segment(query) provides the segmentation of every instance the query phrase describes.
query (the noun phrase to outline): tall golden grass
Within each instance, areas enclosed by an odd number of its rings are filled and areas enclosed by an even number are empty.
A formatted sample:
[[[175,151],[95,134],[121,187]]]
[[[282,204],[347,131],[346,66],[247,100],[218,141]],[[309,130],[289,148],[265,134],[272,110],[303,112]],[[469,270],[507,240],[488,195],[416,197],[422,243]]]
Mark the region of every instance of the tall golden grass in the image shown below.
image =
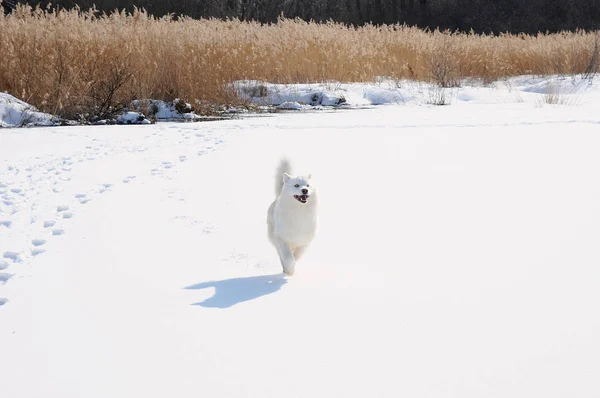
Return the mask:
[[[445,86],[453,85],[463,78],[480,78],[488,82],[505,77],[519,75],[574,74],[589,71],[597,46],[594,32],[569,32],[531,36],[507,34],[494,36],[422,30],[399,25],[350,27],[335,23],[322,24],[282,19],[277,24],[263,25],[253,22],[156,18],[139,9],[130,15],[124,13],[100,14],[94,11],[66,10],[55,12],[21,6],[5,17],[0,11],[0,90],[8,92],[45,111],[71,118],[87,109],[126,102],[132,99],[182,99],[199,104],[230,104],[238,101],[228,87],[232,81],[250,79],[282,83],[330,81],[373,81],[378,77],[432,81]]]

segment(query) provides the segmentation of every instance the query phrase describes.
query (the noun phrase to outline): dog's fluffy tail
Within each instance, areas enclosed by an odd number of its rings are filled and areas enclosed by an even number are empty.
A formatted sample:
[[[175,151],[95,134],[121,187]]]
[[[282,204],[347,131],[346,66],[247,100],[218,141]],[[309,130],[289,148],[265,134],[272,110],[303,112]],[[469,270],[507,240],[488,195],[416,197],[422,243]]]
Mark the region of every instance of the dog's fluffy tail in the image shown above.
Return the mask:
[[[274,182],[275,194],[277,197],[280,193],[283,185],[283,173],[291,174],[291,170],[292,170],[290,162],[287,158],[283,157],[280,161],[276,170]]]

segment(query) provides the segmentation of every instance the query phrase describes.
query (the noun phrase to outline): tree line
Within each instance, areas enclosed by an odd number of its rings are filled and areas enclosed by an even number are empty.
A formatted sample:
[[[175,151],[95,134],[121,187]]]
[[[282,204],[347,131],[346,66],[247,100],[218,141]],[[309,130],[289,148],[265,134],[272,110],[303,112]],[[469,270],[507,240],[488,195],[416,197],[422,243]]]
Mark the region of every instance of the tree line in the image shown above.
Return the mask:
[[[183,16],[195,18],[233,18],[271,23],[281,17],[302,19],[308,21],[324,22],[330,20],[356,26],[367,24],[405,24],[423,28],[482,33],[500,33],[505,32],[534,34],[540,32],[553,32],[582,29],[595,30],[600,28],[600,0],[135,0],[28,0],[28,4],[35,6],[70,8],[78,6],[85,11],[94,5],[99,11],[108,12],[119,10],[133,11],[135,7],[143,8],[153,15],[158,17],[171,14],[176,18]],[[20,0],[3,0],[6,13]]]

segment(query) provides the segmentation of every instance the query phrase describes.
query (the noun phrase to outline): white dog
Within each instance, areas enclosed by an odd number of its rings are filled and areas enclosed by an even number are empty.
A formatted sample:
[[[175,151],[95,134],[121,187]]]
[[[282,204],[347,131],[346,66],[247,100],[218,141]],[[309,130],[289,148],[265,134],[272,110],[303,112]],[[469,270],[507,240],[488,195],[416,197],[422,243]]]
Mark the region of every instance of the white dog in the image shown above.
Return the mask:
[[[284,274],[293,275],[295,270],[295,265],[315,236],[317,224],[317,193],[311,182],[311,175],[305,176],[292,176],[290,164],[287,159],[281,159],[275,177],[275,190],[276,198],[269,208],[267,218],[269,239],[278,251]]]

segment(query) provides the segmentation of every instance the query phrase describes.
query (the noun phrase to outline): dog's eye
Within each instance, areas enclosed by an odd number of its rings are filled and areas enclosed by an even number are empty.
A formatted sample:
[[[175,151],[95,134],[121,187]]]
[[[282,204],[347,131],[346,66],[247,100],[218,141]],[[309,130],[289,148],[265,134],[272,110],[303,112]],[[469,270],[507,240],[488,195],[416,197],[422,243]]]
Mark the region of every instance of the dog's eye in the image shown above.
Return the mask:
[[[295,184],[295,187],[298,188],[299,186],[299,184]]]
[[[307,188],[311,186],[307,184],[306,186]]]

